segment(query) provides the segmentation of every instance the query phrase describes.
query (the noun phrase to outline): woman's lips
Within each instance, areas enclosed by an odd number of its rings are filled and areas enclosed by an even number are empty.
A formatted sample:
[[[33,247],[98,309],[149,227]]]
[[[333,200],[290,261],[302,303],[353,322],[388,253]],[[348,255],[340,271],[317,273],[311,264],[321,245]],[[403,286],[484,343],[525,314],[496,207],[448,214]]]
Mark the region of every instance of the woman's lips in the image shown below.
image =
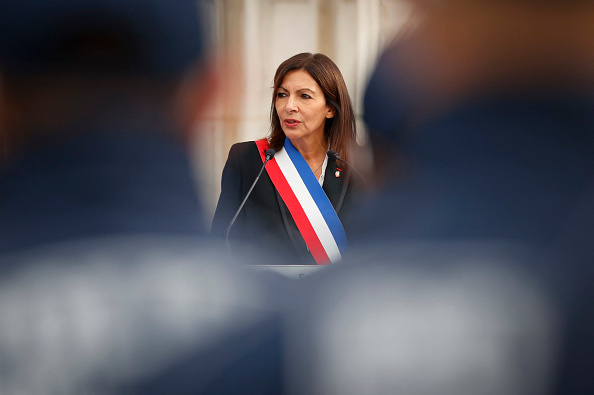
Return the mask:
[[[300,124],[300,122],[296,120],[292,119],[285,119],[284,122],[285,126],[291,128],[295,127]]]

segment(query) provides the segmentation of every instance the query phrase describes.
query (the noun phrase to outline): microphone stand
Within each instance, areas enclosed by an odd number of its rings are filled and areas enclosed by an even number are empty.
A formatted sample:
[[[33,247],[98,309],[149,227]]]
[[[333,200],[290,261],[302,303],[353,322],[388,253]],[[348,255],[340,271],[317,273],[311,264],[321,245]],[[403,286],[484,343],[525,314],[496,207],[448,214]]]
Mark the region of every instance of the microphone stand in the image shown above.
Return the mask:
[[[275,153],[274,149],[271,148],[266,151],[265,156],[265,160],[257,176],[240,205],[234,216],[231,221],[226,230],[225,237],[225,244],[228,250],[230,251],[229,237],[231,229],[235,222],[238,216],[255,186],[262,174],[268,161],[274,157]]]

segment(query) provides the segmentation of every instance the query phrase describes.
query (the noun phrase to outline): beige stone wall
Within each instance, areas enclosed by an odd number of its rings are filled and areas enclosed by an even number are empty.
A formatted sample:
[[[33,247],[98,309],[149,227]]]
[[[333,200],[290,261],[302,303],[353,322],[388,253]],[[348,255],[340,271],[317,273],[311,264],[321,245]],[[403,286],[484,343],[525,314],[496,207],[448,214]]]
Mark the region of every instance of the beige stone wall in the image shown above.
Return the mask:
[[[268,131],[272,81],[275,70],[282,61],[300,52],[322,52],[332,58],[341,69],[360,120],[364,87],[370,72],[381,50],[407,21],[411,11],[409,3],[404,0],[213,0],[204,7],[212,28],[212,36],[215,57],[224,61],[226,72],[223,84],[225,94],[213,101],[213,106],[198,127],[200,131],[194,149],[197,168],[202,169],[197,173],[208,213],[212,215],[219,195],[221,174],[230,146],[236,142],[257,139],[266,136]],[[361,143],[365,141],[365,127],[360,121],[358,125]]]

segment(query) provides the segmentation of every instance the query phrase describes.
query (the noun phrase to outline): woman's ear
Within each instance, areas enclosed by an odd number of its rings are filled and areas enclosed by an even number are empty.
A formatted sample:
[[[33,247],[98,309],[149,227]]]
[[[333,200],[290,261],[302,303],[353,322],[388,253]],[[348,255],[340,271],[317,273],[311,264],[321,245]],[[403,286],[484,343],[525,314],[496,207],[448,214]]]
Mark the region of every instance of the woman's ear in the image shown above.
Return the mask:
[[[335,117],[335,111],[332,107],[328,106],[327,107],[327,111],[326,118],[329,119]]]

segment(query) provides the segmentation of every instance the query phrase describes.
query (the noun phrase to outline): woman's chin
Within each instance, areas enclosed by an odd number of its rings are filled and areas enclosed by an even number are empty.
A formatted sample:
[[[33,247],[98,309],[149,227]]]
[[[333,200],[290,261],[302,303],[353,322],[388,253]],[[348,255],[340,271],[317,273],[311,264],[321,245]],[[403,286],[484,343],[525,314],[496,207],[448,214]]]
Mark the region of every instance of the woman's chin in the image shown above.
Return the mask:
[[[292,130],[286,131],[287,130],[283,130],[284,133],[286,138],[287,138],[293,142],[295,140],[299,139],[299,134]]]

